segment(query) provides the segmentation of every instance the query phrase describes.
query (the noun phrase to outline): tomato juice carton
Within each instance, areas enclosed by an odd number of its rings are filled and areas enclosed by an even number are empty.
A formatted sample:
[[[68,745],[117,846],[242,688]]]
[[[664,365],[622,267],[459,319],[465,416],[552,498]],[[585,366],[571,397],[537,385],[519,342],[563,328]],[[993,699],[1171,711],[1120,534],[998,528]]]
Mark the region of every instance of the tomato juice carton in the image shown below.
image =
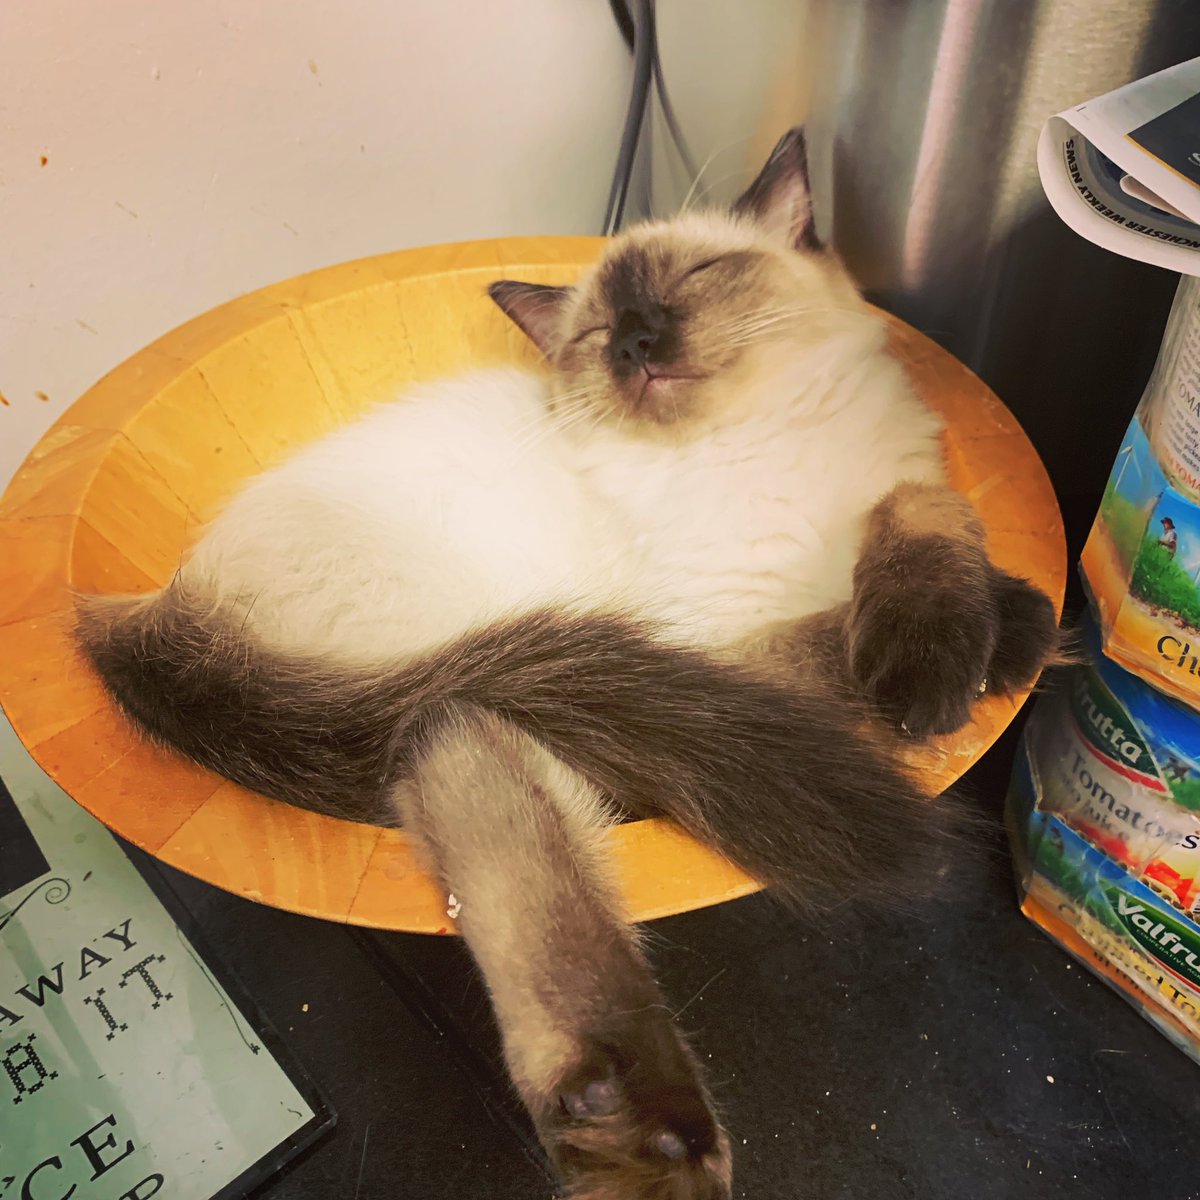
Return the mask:
[[[1089,660],[1071,670],[1057,688],[1041,697],[1027,723],[1009,790],[1006,818],[1016,863],[1023,912],[1119,992],[1178,1045],[1200,1062],[1200,714],[1160,693],[1104,657],[1098,630],[1089,625],[1084,632]]]

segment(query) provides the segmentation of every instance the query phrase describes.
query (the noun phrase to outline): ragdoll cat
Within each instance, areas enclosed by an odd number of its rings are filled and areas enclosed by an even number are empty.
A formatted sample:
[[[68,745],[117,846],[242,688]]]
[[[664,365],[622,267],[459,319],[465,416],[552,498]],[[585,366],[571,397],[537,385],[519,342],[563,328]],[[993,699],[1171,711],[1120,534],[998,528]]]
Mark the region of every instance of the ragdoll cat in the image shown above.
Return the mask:
[[[460,926],[492,995],[511,1075],[572,1195],[597,1200],[712,1200],[730,1196],[730,1153],[695,1058],[674,1025],[634,933],[626,925],[603,843],[616,812],[670,817],[792,901],[812,903],[873,888],[880,894],[926,890],[945,864],[950,809],[923,797],[899,764],[901,739],[959,728],[981,690],[1013,691],[1031,680],[1056,647],[1055,613],[1042,593],[992,566],[972,507],[946,487],[937,419],[918,401],[886,347],[885,327],[812,232],[802,134],[792,132],[734,208],[646,225],[613,239],[600,264],[571,289],[499,281],[490,294],[547,355],[550,377],[496,370],[417,388],[252,481],[211,525],[167,589],[141,598],[82,598],[78,633],[83,649],[125,711],[147,733],[227,777],[287,802],[360,820],[404,823],[461,907]]]

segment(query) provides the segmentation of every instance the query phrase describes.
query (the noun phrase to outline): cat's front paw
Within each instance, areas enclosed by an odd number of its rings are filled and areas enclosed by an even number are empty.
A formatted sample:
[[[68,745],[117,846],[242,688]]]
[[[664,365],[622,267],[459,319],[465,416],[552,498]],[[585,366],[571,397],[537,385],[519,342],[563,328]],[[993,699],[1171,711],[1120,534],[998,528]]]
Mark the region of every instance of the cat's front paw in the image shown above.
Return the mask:
[[[627,1047],[595,1044],[586,1049],[579,1064],[560,1082],[555,1103],[539,1124],[541,1136],[567,1186],[569,1200],[729,1200],[731,1194],[731,1159],[728,1138],[718,1124],[687,1048],[672,1028],[664,1027],[657,1040],[669,1042],[647,1056],[643,1045],[632,1058]]]
[[[971,590],[940,588],[909,595],[895,595],[879,603],[857,606],[852,615],[849,643],[851,672],[859,687],[890,721],[907,734],[921,738],[954,732],[969,721],[973,704],[990,686],[988,671],[996,643],[998,624],[988,596]]]
[[[1034,586],[985,562],[975,562],[948,543],[942,568],[912,573],[905,586],[861,586],[852,605],[849,629],[850,668],[860,688],[900,730],[917,738],[953,733],[969,721],[974,702],[986,693],[1011,694],[1026,688],[1058,653],[1060,635],[1054,609],[1048,597]],[[929,542],[926,552],[937,554],[940,548]]]

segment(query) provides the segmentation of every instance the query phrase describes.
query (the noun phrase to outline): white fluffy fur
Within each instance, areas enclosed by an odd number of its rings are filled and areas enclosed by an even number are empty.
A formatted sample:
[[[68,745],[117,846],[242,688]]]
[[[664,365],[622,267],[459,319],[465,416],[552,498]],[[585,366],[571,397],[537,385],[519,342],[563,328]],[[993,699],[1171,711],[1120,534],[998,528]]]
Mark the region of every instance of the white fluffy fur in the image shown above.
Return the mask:
[[[788,353],[763,386],[776,393],[752,416],[680,445],[633,437],[619,428],[560,423],[548,414],[545,380],[510,369],[484,372],[415,389],[254,480],[210,527],[182,571],[185,587],[235,608],[255,637],[278,647],[362,662],[420,653],[481,623],[547,604],[632,611],[663,619],[672,636],[719,648],[764,625],[817,612],[848,599],[864,520],[873,505],[900,482],[943,480],[938,421],[913,397],[900,366],[884,351],[882,326],[862,312],[829,336]]]
[[[622,442],[619,429],[594,438],[581,448],[585,474],[595,491],[623,515],[637,549],[631,587],[638,607],[663,620],[676,635],[714,648],[733,643],[759,628],[828,609],[849,599],[865,518],[878,501],[902,481],[944,482],[938,420],[913,396],[900,366],[883,350],[884,330],[874,318],[865,316],[807,352],[792,354],[768,383],[777,396],[756,415],[685,445]]]
[[[418,388],[253,480],[214,522],[182,571],[187,588],[231,605],[253,635],[275,646],[364,661],[421,651],[498,616],[590,593],[619,541],[572,465],[565,445],[546,419],[546,384],[534,375],[498,369]]]

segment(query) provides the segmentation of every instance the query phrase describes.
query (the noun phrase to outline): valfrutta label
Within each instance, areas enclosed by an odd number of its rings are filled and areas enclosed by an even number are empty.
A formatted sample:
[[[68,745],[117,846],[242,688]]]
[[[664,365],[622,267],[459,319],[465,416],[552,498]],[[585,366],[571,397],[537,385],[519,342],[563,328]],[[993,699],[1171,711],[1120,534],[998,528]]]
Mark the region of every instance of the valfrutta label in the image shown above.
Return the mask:
[[[1200,935],[1195,927],[1145,903],[1116,886],[1104,889],[1112,913],[1130,940],[1168,967],[1174,976],[1200,994]]]
[[[1068,689],[1040,712],[1031,732],[1042,783],[1041,809],[1058,814],[1089,841],[1185,912],[1200,906],[1200,767],[1191,748],[1179,745],[1174,728],[1166,736],[1141,724],[1095,669],[1080,667],[1073,672]],[[1185,714],[1200,727],[1200,720]]]

